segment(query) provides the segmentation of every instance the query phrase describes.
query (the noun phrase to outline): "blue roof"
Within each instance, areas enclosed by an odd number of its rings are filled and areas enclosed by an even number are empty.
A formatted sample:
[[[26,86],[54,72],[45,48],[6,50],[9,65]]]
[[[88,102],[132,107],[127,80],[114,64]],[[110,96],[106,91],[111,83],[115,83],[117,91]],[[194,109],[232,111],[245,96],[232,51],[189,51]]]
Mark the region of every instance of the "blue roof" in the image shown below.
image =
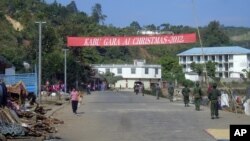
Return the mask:
[[[224,47],[203,47],[203,54],[206,55],[210,55],[227,54],[250,54],[250,50],[239,46],[226,46]],[[177,56],[196,55],[202,55],[202,48],[200,47],[194,47],[194,48],[187,50],[181,53],[177,54]]]

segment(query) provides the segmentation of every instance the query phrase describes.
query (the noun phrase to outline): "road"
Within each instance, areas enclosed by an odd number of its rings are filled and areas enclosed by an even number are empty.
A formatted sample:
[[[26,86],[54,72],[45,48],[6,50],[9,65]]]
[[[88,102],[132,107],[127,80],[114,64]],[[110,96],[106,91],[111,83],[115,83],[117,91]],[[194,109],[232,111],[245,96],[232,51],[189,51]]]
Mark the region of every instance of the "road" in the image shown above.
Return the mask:
[[[222,129],[228,129],[230,124],[245,124],[250,123],[250,118],[243,115],[237,115],[233,113],[225,112],[220,111],[220,119],[210,119],[210,110],[206,107],[202,107],[202,111],[195,111],[194,104],[189,107],[184,107],[184,105],[181,101],[179,102],[170,103],[168,99],[161,98],[160,100],[156,100],[156,98],[148,95],[144,96],[135,94],[131,92],[113,92],[108,91],[104,92],[97,92],[84,96],[84,104],[79,107],[77,116],[72,113],[70,104],[66,104],[63,109],[56,112],[53,116],[65,121],[65,124],[58,126],[58,135],[65,141],[215,141],[215,139],[204,130],[211,128]]]

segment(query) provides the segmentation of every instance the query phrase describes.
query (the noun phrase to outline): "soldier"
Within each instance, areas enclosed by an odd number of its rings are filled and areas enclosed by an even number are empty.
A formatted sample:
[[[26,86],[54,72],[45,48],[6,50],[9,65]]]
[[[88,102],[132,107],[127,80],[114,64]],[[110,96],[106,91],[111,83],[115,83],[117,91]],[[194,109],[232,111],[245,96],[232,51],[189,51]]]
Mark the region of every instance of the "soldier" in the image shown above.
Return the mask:
[[[202,97],[202,90],[200,86],[199,87],[199,82],[196,82],[196,85],[193,91],[193,94],[195,106],[195,110],[199,111],[200,110],[200,106]]]
[[[184,84],[185,87],[182,89],[182,93],[184,101],[185,107],[189,107],[189,96],[190,90],[187,85],[188,84]]]
[[[160,87],[158,83],[157,83],[155,87],[155,91],[157,98],[157,100],[159,100],[160,94]]]
[[[210,105],[211,115],[211,119],[218,118],[219,118],[218,105],[218,100],[221,95],[221,92],[220,91],[215,88],[217,88],[217,84],[215,83],[214,82],[213,87],[211,91],[208,95],[208,99],[210,100]]]
[[[134,89],[137,96],[139,92],[139,84],[136,84],[134,87]]]
[[[173,102],[174,89],[174,85],[173,87],[172,82],[170,82],[168,87],[168,91],[170,102]]]

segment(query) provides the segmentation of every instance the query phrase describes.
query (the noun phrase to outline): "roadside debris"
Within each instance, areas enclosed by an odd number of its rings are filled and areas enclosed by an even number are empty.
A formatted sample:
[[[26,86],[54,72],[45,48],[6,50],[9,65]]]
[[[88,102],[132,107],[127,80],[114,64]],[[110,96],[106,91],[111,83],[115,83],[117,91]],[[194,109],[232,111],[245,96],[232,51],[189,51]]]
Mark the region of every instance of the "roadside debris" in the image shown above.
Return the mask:
[[[57,132],[57,129],[53,126],[56,124],[63,124],[64,122],[58,119],[51,117],[46,116],[46,113],[50,110],[52,109],[49,108],[47,109],[34,101],[34,96],[29,102],[27,96],[29,95],[25,88],[24,82],[20,82],[16,84],[11,86],[7,86],[8,94],[7,101],[7,105],[0,105],[0,130],[1,136],[3,136],[8,139],[18,139],[23,138],[27,139],[35,137],[39,137],[43,139],[43,140],[52,138],[52,134]],[[55,137],[58,138],[60,137]]]

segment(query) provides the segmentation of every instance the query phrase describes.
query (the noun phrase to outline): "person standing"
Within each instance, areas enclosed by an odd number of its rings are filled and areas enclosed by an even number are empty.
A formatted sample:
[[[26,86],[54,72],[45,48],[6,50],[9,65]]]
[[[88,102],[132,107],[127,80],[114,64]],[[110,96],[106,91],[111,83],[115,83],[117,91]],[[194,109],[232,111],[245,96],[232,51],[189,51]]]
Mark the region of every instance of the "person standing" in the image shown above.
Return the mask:
[[[70,94],[72,107],[72,110],[74,114],[77,114],[78,102],[79,95],[78,90],[77,92],[75,88],[73,88]]]
[[[173,87],[172,82],[170,82],[168,87],[168,91],[170,102],[173,102],[174,89],[174,85]]]
[[[134,87],[136,95],[138,95],[139,91],[139,84],[137,84],[134,86],[135,88]]]
[[[160,94],[160,89],[161,91],[159,84],[157,83],[155,87],[155,91],[157,98],[157,100],[159,100]]]
[[[90,95],[91,94],[91,90],[89,89],[91,89],[91,85],[89,83],[87,86],[87,95]]]
[[[218,118],[219,118],[219,113],[218,109],[219,110],[218,106],[218,102],[220,95],[221,97],[221,93],[218,89],[217,91],[217,84],[215,83],[214,82],[213,87],[211,91],[208,95],[208,99],[210,100],[210,105],[211,115],[211,119]]]
[[[141,89],[142,87],[142,96],[144,96],[144,85],[143,83]]]
[[[2,88],[2,97],[3,95],[2,100],[2,105],[3,107],[7,106],[8,95],[7,91],[8,91],[5,83],[2,79],[0,82],[0,84]]]
[[[200,106],[203,92],[202,91],[201,86],[200,88],[199,82],[196,82],[196,85],[193,91],[193,94],[195,106],[195,110],[198,111],[200,110]]]
[[[249,85],[246,89],[246,96],[243,102],[244,104],[249,98],[250,100],[250,85],[248,84]]]
[[[184,84],[185,87],[182,89],[182,93],[184,101],[185,107],[189,107],[189,96],[190,90],[187,85],[188,84]]]

